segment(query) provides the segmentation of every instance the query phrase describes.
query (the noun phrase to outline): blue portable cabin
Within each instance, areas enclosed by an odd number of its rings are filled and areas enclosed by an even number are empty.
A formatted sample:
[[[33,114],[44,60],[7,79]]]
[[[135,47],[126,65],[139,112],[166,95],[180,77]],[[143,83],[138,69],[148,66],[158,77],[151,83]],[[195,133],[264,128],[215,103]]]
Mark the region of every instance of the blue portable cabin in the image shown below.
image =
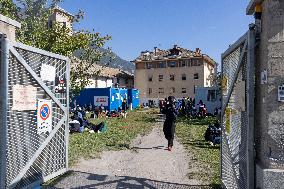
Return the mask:
[[[87,106],[91,104],[93,106],[99,106],[103,105],[104,108],[109,111],[116,110],[121,106],[120,99],[120,89],[118,88],[88,88],[83,90],[82,90],[79,96],[76,97],[76,104],[82,106],[87,105]]]
[[[138,107],[139,105],[139,90],[137,89],[128,89],[128,104],[130,105],[132,102],[132,108],[134,109]]]
[[[126,99],[127,101],[127,105],[128,103],[128,90],[124,88],[119,88],[119,92],[120,96],[119,105],[121,108],[123,100]]]

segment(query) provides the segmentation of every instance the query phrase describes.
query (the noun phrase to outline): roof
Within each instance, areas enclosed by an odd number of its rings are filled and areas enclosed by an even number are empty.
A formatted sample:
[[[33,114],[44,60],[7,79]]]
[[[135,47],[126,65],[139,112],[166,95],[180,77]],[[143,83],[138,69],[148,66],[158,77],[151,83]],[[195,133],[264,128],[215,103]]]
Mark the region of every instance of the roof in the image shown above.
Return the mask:
[[[93,64],[92,67],[87,71],[91,74],[94,74],[103,77],[112,78],[117,76],[134,77],[134,75],[126,71],[120,70],[120,69],[103,66],[97,64]],[[83,64],[83,62],[80,62],[80,60],[78,58],[74,57],[71,59],[72,65],[71,63],[71,68],[75,68],[75,67]]]
[[[170,59],[179,59],[198,58],[202,58],[206,59],[213,64],[217,63],[216,62],[206,54],[202,54],[200,49],[196,47],[196,51],[192,51],[184,48],[179,47],[175,45],[172,49],[164,50],[159,49],[157,48],[153,48],[156,49],[152,52],[148,51],[142,51],[139,57],[136,58],[133,62],[150,61],[155,61]]]
[[[257,4],[262,3],[263,0],[251,0],[248,6],[247,5],[246,14],[248,15],[252,15],[254,12],[255,7]]]
[[[57,5],[57,6],[54,7],[53,10],[56,10],[69,16],[74,17],[74,15],[68,12],[62,8]]]

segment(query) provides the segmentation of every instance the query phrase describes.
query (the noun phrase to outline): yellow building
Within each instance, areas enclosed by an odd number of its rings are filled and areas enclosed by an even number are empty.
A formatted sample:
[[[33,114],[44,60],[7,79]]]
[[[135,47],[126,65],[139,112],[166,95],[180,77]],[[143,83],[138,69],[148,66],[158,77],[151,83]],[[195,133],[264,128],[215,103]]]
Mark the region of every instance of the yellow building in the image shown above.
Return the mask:
[[[216,62],[207,55],[206,54],[202,54],[200,49],[196,47],[196,51],[191,51],[174,45],[173,49],[166,50],[162,50],[155,47],[153,52],[145,51],[140,53],[142,54],[134,60],[135,66],[135,88],[140,89],[140,95],[141,103],[149,103],[149,101],[155,101],[156,103],[160,100],[166,98],[171,95],[176,97],[178,99],[185,97],[194,97],[196,86],[209,87],[213,85],[212,79],[215,73]]]

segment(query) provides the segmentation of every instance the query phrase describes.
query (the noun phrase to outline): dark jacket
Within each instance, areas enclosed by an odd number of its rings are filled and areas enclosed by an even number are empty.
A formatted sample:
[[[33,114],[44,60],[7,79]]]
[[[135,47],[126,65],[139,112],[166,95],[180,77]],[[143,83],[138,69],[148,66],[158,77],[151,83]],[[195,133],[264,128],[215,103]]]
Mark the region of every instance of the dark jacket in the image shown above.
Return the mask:
[[[165,108],[164,107],[163,112],[166,116],[166,121],[176,121],[176,118],[178,113],[173,104],[167,104]]]
[[[122,110],[125,111],[127,110],[127,106],[126,102],[122,102]]]

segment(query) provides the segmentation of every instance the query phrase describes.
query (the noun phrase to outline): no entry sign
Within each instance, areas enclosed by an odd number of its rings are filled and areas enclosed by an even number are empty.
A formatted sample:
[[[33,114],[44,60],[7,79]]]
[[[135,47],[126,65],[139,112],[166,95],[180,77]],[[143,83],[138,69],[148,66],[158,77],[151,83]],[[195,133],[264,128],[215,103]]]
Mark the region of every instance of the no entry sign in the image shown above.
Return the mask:
[[[40,109],[40,115],[41,119],[45,121],[50,115],[51,110],[49,105],[47,104],[43,104]]]
[[[37,128],[38,134],[49,132],[51,132],[52,128],[52,102],[51,100],[39,99],[38,102],[37,120]]]

